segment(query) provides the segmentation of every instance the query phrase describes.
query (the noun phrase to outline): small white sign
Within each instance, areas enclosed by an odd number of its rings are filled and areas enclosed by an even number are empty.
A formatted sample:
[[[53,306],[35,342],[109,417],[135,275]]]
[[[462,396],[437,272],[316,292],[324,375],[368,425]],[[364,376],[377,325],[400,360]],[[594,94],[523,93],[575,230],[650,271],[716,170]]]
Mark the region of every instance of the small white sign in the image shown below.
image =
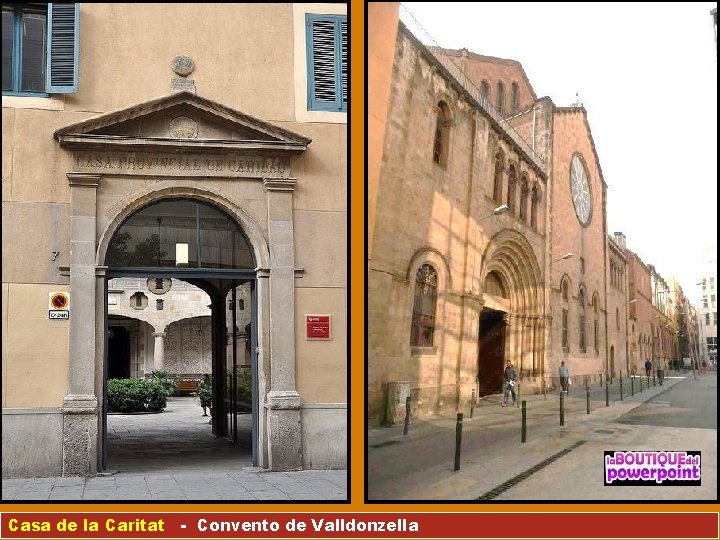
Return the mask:
[[[108,295],[108,305],[117,305],[117,297],[114,295]]]
[[[189,244],[185,243],[176,243],[176,265],[188,264]]]
[[[69,311],[67,310],[57,310],[53,311],[49,311],[49,319],[69,319]]]

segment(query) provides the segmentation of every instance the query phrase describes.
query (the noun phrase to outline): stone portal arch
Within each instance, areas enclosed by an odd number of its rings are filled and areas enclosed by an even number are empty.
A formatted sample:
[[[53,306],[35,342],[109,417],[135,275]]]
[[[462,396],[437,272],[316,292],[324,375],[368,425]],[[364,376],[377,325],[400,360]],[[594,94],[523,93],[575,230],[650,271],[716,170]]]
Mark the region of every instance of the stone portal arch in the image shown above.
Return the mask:
[[[515,230],[505,229],[498,232],[490,241],[483,255],[479,281],[475,285],[481,292],[483,306],[479,336],[478,374],[488,371],[480,368],[483,360],[482,353],[487,354],[486,349],[482,344],[483,336],[482,320],[492,321],[492,313],[503,313],[503,348],[502,361],[511,361],[522,379],[544,377],[544,351],[545,347],[544,324],[544,290],[541,270],[532,247],[525,237]]]

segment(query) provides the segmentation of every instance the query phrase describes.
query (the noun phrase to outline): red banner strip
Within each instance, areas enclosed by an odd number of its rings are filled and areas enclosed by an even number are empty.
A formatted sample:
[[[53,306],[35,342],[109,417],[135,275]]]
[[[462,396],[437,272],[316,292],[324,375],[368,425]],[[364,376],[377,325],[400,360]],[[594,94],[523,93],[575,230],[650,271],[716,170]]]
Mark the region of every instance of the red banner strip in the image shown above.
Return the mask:
[[[513,512],[495,513],[291,513],[177,513],[129,512],[87,513],[2,513],[2,538],[42,539],[171,538],[246,538],[250,539],[301,538],[405,538],[410,539],[433,538],[525,538],[530,539],[553,538],[652,538],[657,539],[686,538],[718,538],[718,513],[703,512],[687,513],[518,513]]]

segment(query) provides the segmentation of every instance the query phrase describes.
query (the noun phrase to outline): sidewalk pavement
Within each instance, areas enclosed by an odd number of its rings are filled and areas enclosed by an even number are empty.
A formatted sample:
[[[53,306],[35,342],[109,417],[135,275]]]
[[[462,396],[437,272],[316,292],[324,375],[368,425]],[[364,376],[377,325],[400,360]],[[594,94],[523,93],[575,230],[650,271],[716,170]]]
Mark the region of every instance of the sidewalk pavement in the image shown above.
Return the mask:
[[[565,397],[565,427],[559,427],[559,393],[521,396],[527,402],[528,418],[544,424],[535,426],[526,443],[520,444],[520,412],[517,407],[500,407],[502,396],[498,394],[481,398],[471,419],[468,410],[464,411],[463,431],[476,430],[517,429],[517,439],[494,454],[487,448],[462,448],[461,471],[454,472],[448,467],[440,471],[420,470],[410,477],[402,478],[396,490],[386,482],[381,489],[383,500],[473,500],[567,448],[578,440],[601,440],[609,434],[596,432],[642,403],[651,399],[684,380],[685,376],[666,377],[664,385],[647,388],[633,396],[625,396],[623,401],[611,401],[610,406],[605,408],[603,388],[601,401],[591,398],[591,414],[587,416],[585,388],[573,388],[570,395]],[[368,452],[395,443],[405,443],[409,446],[432,444],[440,432],[455,431],[456,413],[412,420],[408,436],[402,436],[403,425],[368,430]],[[616,432],[633,432],[637,426],[621,426]],[[394,466],[392,460],[387,460],[382,467],[391,472]]]

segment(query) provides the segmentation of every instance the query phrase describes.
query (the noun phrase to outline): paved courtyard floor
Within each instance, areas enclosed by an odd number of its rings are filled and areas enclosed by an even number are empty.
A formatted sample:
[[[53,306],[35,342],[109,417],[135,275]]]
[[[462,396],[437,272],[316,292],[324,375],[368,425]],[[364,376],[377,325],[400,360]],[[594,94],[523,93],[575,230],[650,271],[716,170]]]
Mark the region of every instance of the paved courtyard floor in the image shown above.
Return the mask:
[[[151,415],[108,415],[108,467],[104,475],[87,478],[69,477],[14,479],[2,479],[2,499],[22,501],[37,500],[155,500],[230,501],[253,500],[345,500],[347,496],[347,470],[309,470],[293,472],[272,472],[251,466],[251,415],[238,415],[238,426],[241,442],[233,444],[213,436],[208,417],[204,417],[196,399],[191,397],[170,397],[165,412]]]

